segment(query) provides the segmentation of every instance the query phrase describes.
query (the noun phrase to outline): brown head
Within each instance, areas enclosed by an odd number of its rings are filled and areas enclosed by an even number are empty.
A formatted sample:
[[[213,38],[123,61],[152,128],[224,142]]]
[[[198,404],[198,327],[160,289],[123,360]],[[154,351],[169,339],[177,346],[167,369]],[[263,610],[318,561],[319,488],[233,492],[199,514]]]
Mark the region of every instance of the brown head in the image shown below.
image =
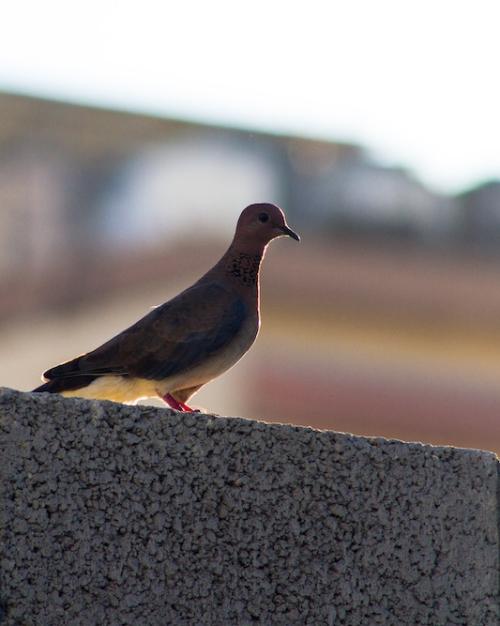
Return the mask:
[[[247,206],[243,211],[238,219],[234,241],[237,246],[239,244],[245,247],[256,248],[262,248],[275,238],[283,236],[287,236],[291,237],[297,241],[300,241],[299,236],[292,230],[288,227],[283,211],[276,205],[269,203],[258,203]]]

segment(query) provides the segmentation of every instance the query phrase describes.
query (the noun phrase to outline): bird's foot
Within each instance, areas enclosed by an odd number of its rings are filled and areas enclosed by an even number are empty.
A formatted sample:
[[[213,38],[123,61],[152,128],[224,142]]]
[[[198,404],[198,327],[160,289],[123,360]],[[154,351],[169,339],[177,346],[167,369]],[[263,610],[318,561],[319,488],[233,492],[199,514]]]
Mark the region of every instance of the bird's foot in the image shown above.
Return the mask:
[[[175,399],[171,394],[168,393],[161,397],[169,406],[175,410],[182,412],[200,412],[199,409],[193,409],[186,404],[182,402]]]
[[[187,412],[192,412],[199,413],[200,411],[200,409],[194,409],[190,407],[186,404],[182,402],[179,402],[182,408],[182,411]]]

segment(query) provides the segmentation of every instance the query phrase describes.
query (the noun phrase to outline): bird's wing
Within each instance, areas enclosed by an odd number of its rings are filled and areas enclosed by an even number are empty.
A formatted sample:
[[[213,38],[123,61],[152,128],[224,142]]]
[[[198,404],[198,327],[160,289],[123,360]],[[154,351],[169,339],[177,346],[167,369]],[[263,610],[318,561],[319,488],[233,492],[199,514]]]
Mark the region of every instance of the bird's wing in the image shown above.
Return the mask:
[[[198,283],[149,313],[133,325],[93,351],[50,369],[44,373],[45,379],[50,380],[57,378],[87,375],[99,376],[108,374],[127,375],[154,380],[159,380],[191,369],[231,342],[242,326],[246,317],[246,307],[241,298],[217,283]]]

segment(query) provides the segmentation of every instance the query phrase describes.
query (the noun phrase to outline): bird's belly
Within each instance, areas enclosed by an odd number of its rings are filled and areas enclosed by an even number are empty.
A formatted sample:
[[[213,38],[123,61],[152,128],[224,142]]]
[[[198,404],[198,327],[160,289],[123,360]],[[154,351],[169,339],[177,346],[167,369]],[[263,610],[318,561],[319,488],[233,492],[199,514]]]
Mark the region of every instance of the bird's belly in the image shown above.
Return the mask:
[[[133,403],[142,398],[157,396],[155,381],[138,378],[127,377],[111,375],[107,375],[96,378],[86,387],[71,391],[65,391],[61,394],[66,397],[76,397],[101,400],[110,400],[123,403]]]

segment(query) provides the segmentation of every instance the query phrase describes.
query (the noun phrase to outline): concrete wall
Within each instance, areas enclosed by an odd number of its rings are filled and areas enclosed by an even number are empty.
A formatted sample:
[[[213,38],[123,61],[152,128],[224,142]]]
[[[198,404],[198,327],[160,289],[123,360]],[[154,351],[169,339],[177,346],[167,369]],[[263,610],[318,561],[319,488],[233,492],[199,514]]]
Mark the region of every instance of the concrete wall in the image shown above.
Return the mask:
[[[371,625],[495,626],[498,616],[498,462],[490,452],[440,448],[206,415],[176,414],[168,410],[75,400],[3,390],[0,394],[1,487],[0,622],[4,625],[244,625]]]

